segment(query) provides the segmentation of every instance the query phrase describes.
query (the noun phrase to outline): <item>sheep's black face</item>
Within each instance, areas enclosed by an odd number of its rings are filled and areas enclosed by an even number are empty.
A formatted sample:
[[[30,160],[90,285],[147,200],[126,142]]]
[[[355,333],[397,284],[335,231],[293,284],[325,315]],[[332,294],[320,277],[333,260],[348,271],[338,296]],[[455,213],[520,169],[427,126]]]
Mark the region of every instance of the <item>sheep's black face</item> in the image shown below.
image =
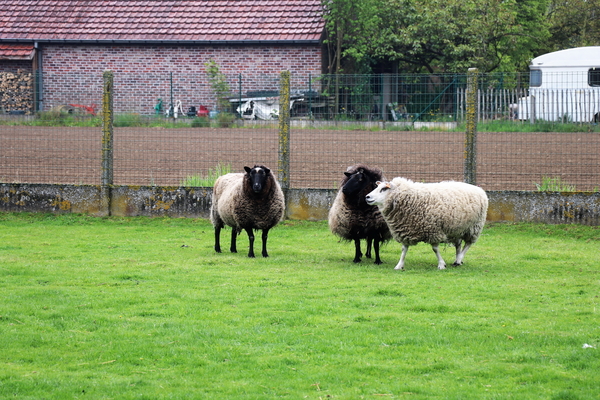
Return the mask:
[[[256,166],[251,169],[249,167],[245,167],[245,172],[249,175],[252,189],[256,194],[260,193],[263,189],[268,176],[270,173],[270,169],[265,167],[260,166]]]
[[[342,188],[343,193],[348,196],[358,195],[365,187],[371,183],[371,180],[368,174],[364,173],[363,169],[359,169],[359,170],[352,174],[345,172],[345,175],[349,178]]]

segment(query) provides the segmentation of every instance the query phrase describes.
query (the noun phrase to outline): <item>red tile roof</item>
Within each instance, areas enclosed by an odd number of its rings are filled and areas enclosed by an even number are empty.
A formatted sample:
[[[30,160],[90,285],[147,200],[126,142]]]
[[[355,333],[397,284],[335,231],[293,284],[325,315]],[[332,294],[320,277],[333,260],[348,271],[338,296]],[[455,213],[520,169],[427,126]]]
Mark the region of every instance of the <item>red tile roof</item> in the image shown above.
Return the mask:
[[[34,46],[30,44],[8,44],[0,43],[0,60],[4,59],[15,60],[32,60],[34,53]]]
[[[108,0],[3,0],[0,9],[0,40],[63,41],[252,41],[319,41],[324,28],[321,0],[186,0],[171,2],[163,0],[159,1],[125,0],[116,1]]]

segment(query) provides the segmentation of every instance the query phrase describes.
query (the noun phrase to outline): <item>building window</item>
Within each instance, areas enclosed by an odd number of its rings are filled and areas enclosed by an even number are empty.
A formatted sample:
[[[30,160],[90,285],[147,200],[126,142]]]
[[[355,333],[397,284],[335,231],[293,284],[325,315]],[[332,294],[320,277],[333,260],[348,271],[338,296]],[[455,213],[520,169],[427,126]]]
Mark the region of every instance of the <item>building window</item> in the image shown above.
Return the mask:
[[[531,70],[530,75],[530,87],[537,87],[541,86],[542,82],[542,71],[540,70]]]
[[[600,67],[593,67],[588,70],[588,82],[589,86],[596,87],[600,87]]]

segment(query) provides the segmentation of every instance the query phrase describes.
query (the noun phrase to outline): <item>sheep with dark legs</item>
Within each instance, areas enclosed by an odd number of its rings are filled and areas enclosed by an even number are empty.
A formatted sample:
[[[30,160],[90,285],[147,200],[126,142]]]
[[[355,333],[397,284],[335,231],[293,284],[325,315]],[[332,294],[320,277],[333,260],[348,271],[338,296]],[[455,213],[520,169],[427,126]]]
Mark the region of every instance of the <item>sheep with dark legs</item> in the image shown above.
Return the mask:
[[[243,229],[247,232],[249,239],[249,250],[248,257],[255,257],[254,250],[254,235],[253,230],[262,230],[262,257],[268,257],[267,246],[268,233],[270,229],[279,223],[283,218],[285,207],[284,195],[279,184],[268,167],[256,165],[252,168],[244,167],[245,173],[229,173],[218,178],[214,185],[210,215],[210,219],[215,229],[215,244],[214,248],[217,253],[221,253],[220,240],[220,231],[226,224],[232,228],[230,251],[234,253],[237,252],[236,241],[237,236]]]
[[[445,269],[446,265],[439,251],[439,243],[450,243],[456,247],[456,258],[454,265],[462,265],[467,250],[476,242],[482,231],[486,220],[488,204],[488,197],[484,190],[476,186],[461,182],[448,181],[436,183],[418,183],[398,176],[390,182],[377,182],[377,187],[366,196],[367,204],[378,206],[395,240],[402,244],[402,254],[395,269],[403,270],[405,259],[409,246],[422,242],[430,244],[438,259],[438,269]]]
[[[361,261],[362,255],[360,241],[366,239],[367,244],[365,257],[371,258],[371,247],[373,246],[375,254],[375,264],[382,264],[379,251],[380,244],[392,239],[391,234],[378,208],[367,204],[365,197],[369,192],[376,188],[376,182],[383,179],[381,170],[361,164],[357,164],[348,168],[335,199],[329,212],[328,220],[330,231],[344,240],[354,241],[355,247],[355,256],[353,261],[357,263]]]

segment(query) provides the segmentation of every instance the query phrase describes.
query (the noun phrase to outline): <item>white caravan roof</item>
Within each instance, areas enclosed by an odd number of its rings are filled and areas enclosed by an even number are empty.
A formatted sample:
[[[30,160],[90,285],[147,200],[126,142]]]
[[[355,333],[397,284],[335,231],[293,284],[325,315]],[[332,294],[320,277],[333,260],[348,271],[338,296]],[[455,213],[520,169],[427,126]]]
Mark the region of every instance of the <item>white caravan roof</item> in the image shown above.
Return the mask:
[[[582,47],[567,49],[545,54],[535,58],[531,61],[530,68],[541,67],[600,67],[600,46],[590,46],[588,47]]]

